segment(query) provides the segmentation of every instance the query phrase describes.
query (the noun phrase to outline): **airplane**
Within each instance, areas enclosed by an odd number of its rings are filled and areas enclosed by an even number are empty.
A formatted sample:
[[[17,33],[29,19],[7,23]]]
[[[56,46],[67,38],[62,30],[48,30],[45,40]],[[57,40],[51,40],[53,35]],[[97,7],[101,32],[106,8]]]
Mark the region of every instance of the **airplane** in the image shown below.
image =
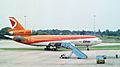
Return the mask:
[[[32,30],[28,30],[23,27],[17,19],[13,17],[9,17],[9,19],[11,23],[12,26],[11,29],[8,30],[9,33],[13,35],[14,36],[10,36],[6,35],[5,36],[10,38],[15,41],[28,45],[35,46],[46,46],[45,50],[52,50],[54,51],[59,50],[57,49],[61,47],[61,44],[68,43],[69,43],[74,46],[87,46],[87,50],[89,50],[89,47],[88,46],[96,45],[101,43],[102,41],[101,39],[95,36],[91,35],[30,35],[32,34]],[[53,47],[55,48],[50,48]]]

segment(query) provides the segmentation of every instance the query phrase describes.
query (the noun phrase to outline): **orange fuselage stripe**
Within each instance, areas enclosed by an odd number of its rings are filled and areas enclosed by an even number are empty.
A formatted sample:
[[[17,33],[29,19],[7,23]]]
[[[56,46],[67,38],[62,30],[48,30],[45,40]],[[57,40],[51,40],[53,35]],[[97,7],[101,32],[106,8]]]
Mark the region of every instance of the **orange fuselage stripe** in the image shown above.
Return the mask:
[[[25,36],[24,38],[28,40],[24,41],[23,42],[23,43],[28,44],[36,43],[40,42],[44,42],[55,41],[70,40],[83,39],[92,38],[96,38],[96,36],[84,35],[40,35],[36,36]]]

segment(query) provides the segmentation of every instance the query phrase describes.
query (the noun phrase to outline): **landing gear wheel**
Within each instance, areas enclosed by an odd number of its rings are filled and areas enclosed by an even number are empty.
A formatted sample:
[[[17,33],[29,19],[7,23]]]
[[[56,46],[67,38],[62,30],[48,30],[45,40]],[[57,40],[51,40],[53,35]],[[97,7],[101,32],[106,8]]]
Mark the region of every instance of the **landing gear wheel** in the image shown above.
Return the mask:
[[[50,46],[45,46],[47,47],[43,49],[45,50],[52,51],[57,51],[59,49],[55,48],[50,48]]]
[[[56,48],[52,48],[52,51],[57,51],[57,49]]]
[[[52,50],[49,48],[44,48],[44,50]]]
[[[87,52],[88,51],[91,49],[87,48]]]
[[[43,49],[45,50],[51,50],[50,47],[51,46],[45,46],[47,47]]]
[[[87,47],[87,51],[89,51],[90,50],[88,46]]]

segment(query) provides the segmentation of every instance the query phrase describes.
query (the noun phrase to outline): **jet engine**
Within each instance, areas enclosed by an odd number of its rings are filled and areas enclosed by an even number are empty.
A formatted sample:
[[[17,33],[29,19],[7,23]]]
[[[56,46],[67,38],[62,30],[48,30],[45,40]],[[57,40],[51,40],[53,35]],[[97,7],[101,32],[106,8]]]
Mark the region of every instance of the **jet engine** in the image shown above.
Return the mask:
[[[26,40],[24,37],[20,36],[16,36],[12,39],[18,42],[21,42]]]
[[[8,33],[15,35],[28,35],[32,34],[32,31],[30,30],[16,30],[14,31],[15,30],[11,31]]]

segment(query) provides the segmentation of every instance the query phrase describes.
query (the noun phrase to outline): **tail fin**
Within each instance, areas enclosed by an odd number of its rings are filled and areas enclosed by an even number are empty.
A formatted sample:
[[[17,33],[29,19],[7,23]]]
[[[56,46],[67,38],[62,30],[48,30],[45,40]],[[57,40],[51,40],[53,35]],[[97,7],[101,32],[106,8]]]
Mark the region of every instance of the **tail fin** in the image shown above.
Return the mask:
[[[10,20],[12,26],[12,30],[25,30],[23,26],[18,22],[20,21],[18,21],[13,17],[9,17],[9,21]]]
[[[24,36],[32,34],[32,31],[30,30],[25,30],[21,24],[13,17],[9,17],[10,23],[11,21],[12,28],[8,30],[9,33],[15,35],[19,35],[23,36],[24,34]]]

